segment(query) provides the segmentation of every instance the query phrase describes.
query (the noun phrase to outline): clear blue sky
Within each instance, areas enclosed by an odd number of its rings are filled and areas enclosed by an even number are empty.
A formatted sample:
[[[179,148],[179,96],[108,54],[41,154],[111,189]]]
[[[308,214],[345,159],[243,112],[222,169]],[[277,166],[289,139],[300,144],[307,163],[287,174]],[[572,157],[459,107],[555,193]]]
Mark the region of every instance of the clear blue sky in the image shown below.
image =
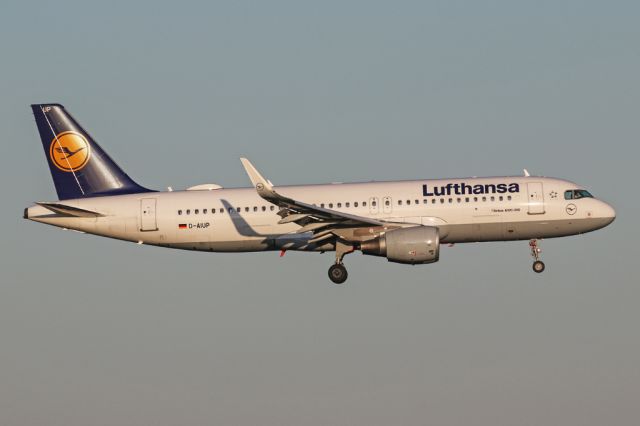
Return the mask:
[[[67,2],[9,1],[0,6],[0,117],[4,154],[0,260],[0,424],[49,426],[218,424],[303,425],[636,425],[640,390],[640,351],[637,264],[640,202],[637,193],[640,122],[640,3],[629,1],[401,1]],[[352,276],[342,288],[327,282],[330,254],[201,254],[146,247],[69,232],[21,220],[22,209],[35,201],[56,199],[29,103],[62,102],[130,175],[145,186],[182,188],[203,182],[239,187],[249,184],[237,158],[247,155],[275,184],[517,174],[525,167],[537,174],[574,179],[617,208],[618,218],[612,226],[589,235],[542,242],[547,272],[534,275],[526,242],[461,245],[443,249],[439,264],[410,268],[355,254],[345,258]]]

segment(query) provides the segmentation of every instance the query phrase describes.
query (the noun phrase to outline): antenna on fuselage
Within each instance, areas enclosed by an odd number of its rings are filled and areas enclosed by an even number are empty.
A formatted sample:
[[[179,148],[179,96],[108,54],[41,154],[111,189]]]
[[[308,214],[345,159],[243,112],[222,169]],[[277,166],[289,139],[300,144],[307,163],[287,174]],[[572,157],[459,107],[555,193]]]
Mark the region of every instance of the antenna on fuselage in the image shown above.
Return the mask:
[[[530,175],[529,171],[525,168],[526,169],[523,169],[524,176],[529,177]]]

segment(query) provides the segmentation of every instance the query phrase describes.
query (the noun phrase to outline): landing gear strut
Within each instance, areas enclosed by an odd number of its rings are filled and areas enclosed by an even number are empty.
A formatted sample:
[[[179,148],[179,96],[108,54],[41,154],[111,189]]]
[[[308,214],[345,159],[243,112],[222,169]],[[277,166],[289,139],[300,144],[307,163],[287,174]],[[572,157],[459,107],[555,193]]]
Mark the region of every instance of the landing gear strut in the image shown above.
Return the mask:
[[[352,245],[348,245],[338,241],[336,244],[336,260],[335,264],[330,267],[328,273],[330,279],[333,283],[338,284],[342,284],[347,280],[348,276],[347,270],[342,261],[345,255],[350,253],[354,251],[354,247]]]
[[[532,239],[529,243],[530,248],[532,257],[534,257],[535,260],[532,267],[534,272],[539,273],[543,272],[545,269],[545,264],[540,259],[541,248],[539,248],[536,239]]]

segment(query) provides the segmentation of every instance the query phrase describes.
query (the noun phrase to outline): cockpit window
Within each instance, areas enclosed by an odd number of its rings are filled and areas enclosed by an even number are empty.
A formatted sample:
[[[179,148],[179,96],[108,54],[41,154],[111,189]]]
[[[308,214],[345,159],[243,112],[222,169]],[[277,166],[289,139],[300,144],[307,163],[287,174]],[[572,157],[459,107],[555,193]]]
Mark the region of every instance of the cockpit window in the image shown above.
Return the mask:
[[[570,200],[584,198],[593,198],[592,194],[591,194],[586,190],[568,190],[564,192],[564,197],[566,200]]]

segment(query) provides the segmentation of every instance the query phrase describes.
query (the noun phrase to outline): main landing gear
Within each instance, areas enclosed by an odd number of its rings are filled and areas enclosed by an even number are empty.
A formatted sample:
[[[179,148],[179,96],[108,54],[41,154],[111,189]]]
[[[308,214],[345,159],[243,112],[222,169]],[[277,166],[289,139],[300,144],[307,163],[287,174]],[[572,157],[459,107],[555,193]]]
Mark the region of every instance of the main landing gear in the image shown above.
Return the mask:
[[[348,274],[346,268],[343,264],[333,264],[329,269],[328,274],[331,281],[336,284],[341,284],[345,282],[348,277]]]
[[[531,254],[535,260],[532,267],[534,272],[539,273],[543,272],[545,269],[545,264],[540,259],[541,248],[538,247],[537,239],[531,239],[529,245],[531,250]]]
[[[348,245],[338,241],[336,244],[336,260],[335,264],[330,267],[328,273],[330,279],[333,283],[338,284],[342,284],[347,280],[348,276],[347,270],[342,261],[345,255],[351,253],[355,250],[352,245]]]

